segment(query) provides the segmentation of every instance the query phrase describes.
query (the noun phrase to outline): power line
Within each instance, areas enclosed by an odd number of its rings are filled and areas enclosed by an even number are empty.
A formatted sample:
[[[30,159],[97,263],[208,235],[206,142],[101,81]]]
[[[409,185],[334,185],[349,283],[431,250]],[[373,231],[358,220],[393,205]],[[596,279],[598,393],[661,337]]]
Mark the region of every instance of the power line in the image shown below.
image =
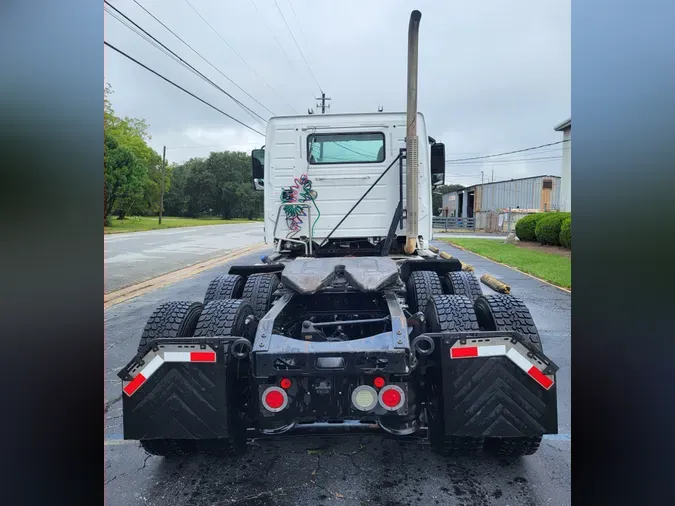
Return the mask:
[[[249,0],[249,1],[263,21],[270,34],[271,34],[278,46],[281,51],[285,56],[287,60],[293,69],[293,70],[297,72],[297,69],[293,63],[291,59],[282,46],[276,35],[274,35],[273,31],[266,19],[258,8],[253,0]]]
[[[160,50],[191,71],[196,75],[226,95],[255,119],[255,117],[259,118],[263,123],[267,123],[265,119],[227,92],[190,64],[185,61],[178,55],[127,16],[112,5],[107,0],[103,0],[105,4],[135,26],[131,26],[109,10],[104,7],[105,10],[128,28],[143,38],[155,47]]]
[[[192,9],[204,22],[221,40],[254,74],[271,90],[290,108],[297,114],[297,112],[275,89],[244,59],[239,54],[220,34],[199,12],[190,2],[189,0],[184,0]]]
[[[228,148],[232,145],[193,145],[191,146],[181,146],[167,147],[167,150],[176,149],[182,149],[205,148]],[[256,145],[259,143],[254,143],[250,142],[252,143],[248,143],[238,144],[241,145]]]
[[[134,0],[135,3],[156,21],[160,24],[175,37],[185,45],[225,78],[250,98],[267,111],[272,115],[276,114],[256,99],[240,86],[216,67],[196,50],[185,41],[153,14],[136,0]]]
[[[536,157],[517,159],[492,160],[484,162],[479,161],[469,162],[445,162],[450,165],[461,166],[466,165],[470,165],[497,164],[504,164],[520,162],[536,161],[555,160],[559,160],[563,158],[562,156],[551,156],[547,157]]]
[[[517,153],[534,150],[563,143],[565,142],[569,142],[569,138],[564,140],[533,147],[518,150],[507,152],[495,154],[476,157],[446,160],[446,162],[454,162],[474,160],[489,158]]]
[[[305,47],[307,47],[308,46],[304,32],[301,25],[300,24],[296,14],[293,7],[291,0],[287,0],[287,4],[288,3],[290,7],[294,18],[302,36]]]
[[[201,102],[248,129],[264,137],[265,134],[253,128],[221,110],[195,95],[179,85],[175,83],[149,67],[130,56],[104,40],[104,44],[125,57],[159,77],[167,82]]]
[[[535,154],[537,155],[545,153],[549,153],[553,152],[558,153],[562,150],[563,151],[567,150],[568,152],[571,148],[571,146],[567,145],[559,148],[555,148],[543,149]],[[484,152],[461,152],[449,149],[446,145],[446,153],[450,152],[450,154],[457,155],[474,155],[479,156]]]
[[[323,93],[322,87],[321,87],[312,70],[300,47],[282,12],[277,1],[278,0],[273,0],[276,6],[295,44],[302,57],[308,68],[311,75],[320,91]]]
[[[167,56],[219,90],[229,97],[255,120],[258,118],[265,124],[266,120],[225,91],[196,69],[138,25],[114,7],[104,0],[104,2],[117,11],[124,19],[117,14],[109,10],[108,7],[103,7],[106,12],[132,31],[162,52]]]

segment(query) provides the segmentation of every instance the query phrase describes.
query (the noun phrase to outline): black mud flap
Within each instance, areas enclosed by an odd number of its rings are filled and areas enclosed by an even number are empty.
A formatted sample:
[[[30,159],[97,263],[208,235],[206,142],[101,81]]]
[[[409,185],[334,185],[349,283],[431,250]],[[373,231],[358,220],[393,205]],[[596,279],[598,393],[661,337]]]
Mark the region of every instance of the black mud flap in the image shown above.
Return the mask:
[[[558,433],[556,372],[558,367],[516,332],[483,332],[442,333],[440,341],[443,391],[443,410],[446,435],[482,437],[512,437],[535,436]]]
[[[123,384],[123,424],[124,438],[135,440],[162,439],[211,439],[229,437],[227,405],[232,374],[228,374],[229,368],[237,367],[238,361],[230,355],[231,344],[239,339],[229,337],[217,338],[184,338],[153,340],[118,374]]]

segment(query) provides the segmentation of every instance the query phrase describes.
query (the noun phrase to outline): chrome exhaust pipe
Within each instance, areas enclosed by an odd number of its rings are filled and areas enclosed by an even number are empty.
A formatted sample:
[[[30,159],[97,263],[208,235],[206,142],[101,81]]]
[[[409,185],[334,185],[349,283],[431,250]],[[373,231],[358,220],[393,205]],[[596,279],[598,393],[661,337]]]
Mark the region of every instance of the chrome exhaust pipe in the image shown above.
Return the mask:
[[[408,42],[407,104],[406,155],[406,242],[404,250],[406,254],[412,254],[417,250],[418,232],[419,206],[418,198],[419,172],[418,141],[416,125],[417,113],[417,92],[419,27],[421,16],[421,11],[415,10],[411,14],[409,23]]]

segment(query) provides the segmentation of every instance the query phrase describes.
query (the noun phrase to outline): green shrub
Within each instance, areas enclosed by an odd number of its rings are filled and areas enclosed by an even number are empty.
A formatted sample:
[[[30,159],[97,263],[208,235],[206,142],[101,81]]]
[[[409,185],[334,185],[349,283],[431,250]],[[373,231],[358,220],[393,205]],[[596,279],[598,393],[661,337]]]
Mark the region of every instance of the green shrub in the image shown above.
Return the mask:
[[[515,227],[515,231],[518,238],[522,241],[536,241],[535,228],[538,222],[549,213],[534,213],[526,216],[517,221]]]
[[[561,224],[566,218],[570,217],[570,213],[558,212],[553,212],[549,213],[546,213],[545,217],[538,221],[535,227],[536,240],[543,245],[549,245],[560,246],[560,238]]]
[[[571,249],[571,215],[562,221],[561,225],[561,229],[559,239],[560,245],[568,249]]]

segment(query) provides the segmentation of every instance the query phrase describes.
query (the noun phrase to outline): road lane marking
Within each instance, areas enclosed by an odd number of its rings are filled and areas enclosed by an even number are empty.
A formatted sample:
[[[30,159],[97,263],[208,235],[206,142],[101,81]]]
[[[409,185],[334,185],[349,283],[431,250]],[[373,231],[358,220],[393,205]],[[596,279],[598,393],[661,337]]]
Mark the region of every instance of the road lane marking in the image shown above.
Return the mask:
[[[192,265],[185,268],[170,272],[124,288],[104,294],[104,309],[108,309],[112,306],[182,280],[241,257],[252,253],[266,247],[266,243],[257,243],[246,247],[233,250],[225,255]]]

